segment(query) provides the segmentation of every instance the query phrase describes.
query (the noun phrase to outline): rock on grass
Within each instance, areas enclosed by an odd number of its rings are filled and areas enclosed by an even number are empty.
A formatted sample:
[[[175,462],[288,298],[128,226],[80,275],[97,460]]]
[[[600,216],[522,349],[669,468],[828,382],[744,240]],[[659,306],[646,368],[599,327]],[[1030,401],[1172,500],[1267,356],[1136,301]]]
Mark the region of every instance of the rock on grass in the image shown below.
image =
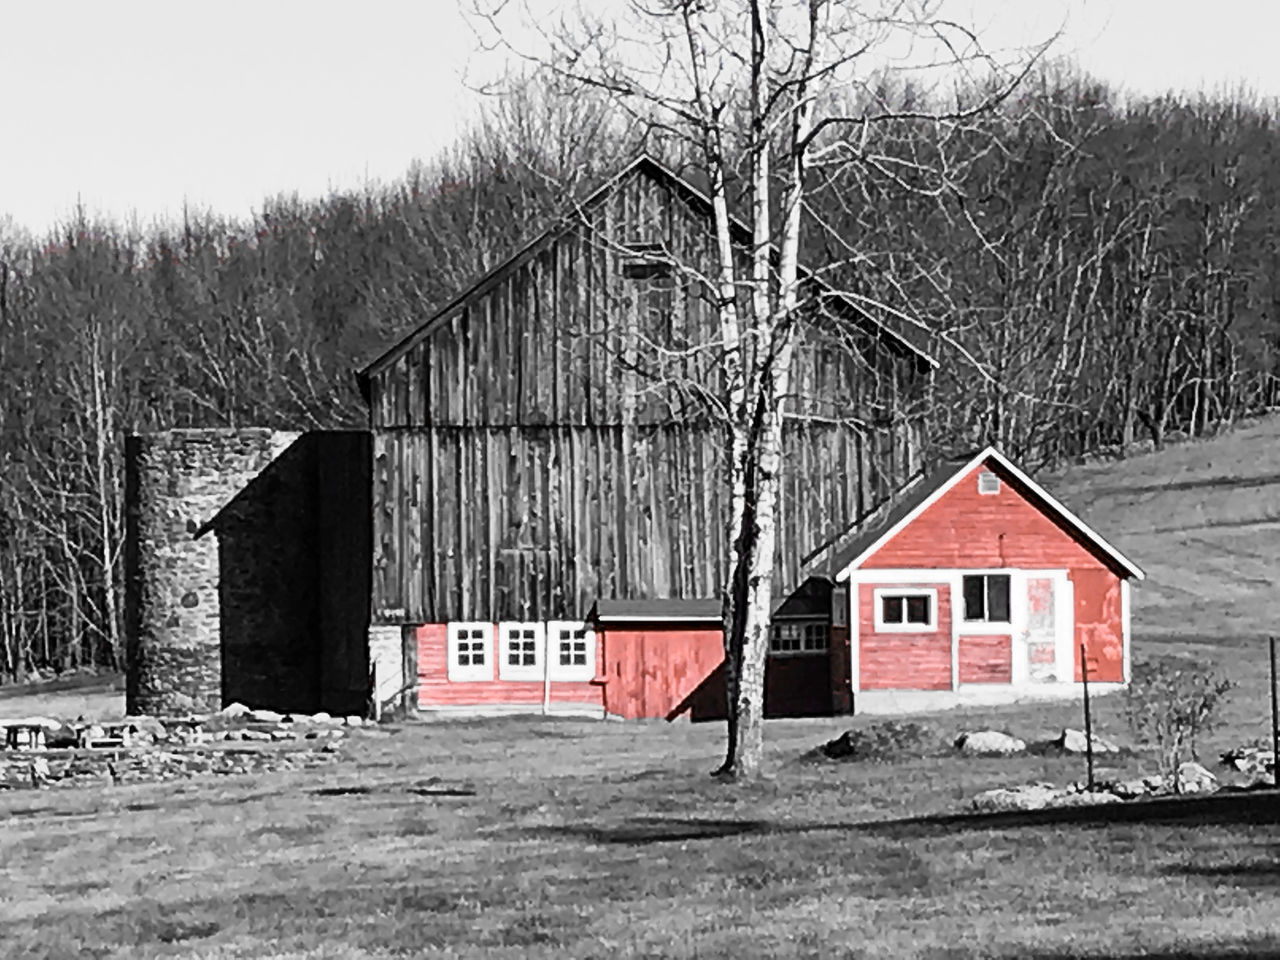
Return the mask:
[[[954,747],[963,754],[971,756],[1009,756],[1026,753],[1026,744],[1023,740],[1003,732],[991,730],[963,732],[954,742]]]

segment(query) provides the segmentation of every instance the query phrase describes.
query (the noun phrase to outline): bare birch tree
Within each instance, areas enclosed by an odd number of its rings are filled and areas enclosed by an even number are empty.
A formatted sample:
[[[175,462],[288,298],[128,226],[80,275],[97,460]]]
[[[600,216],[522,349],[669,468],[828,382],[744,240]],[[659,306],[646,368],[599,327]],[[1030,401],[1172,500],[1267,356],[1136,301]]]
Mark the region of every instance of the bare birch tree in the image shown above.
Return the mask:
[[[880,149],[878,130],[903,120],[937,125],[973,117],[1003,99],[1028,66],[1026,57],[1012,70],[985,51],[974,31],[943,15],[939,3],[887,0],[845,4],[828,0],[626,0],[605,14],[584,12],[549,21],[526,3],[480,1],[474,13],[482,41],[526,58],[568,84],[606,92],[628,116],[649,125],[654,135],[673,143],[702,172],[713,205],[715,264],[711,285],[716,293],[720,333],[719,354],[731,508],[727,540],[733,544],[723,596],[729,741],[720,775],[746,779],[758,774],[762,754],[764,678],[771,610],[784,418],[806,276],[800,266],[803,215],[812,163],[868,164],[907,184],[913,176],[912,162]],[[875,94],[883,72],[910,66],[961,91],[986,90],[971,103],[958,93],[952,102],[906,112],[890,107]],[[743,188],[742,214],[750,239],[743,257],[734,236],[735,183]],[[537,36],[537,49],[521,49],[516,37]]]

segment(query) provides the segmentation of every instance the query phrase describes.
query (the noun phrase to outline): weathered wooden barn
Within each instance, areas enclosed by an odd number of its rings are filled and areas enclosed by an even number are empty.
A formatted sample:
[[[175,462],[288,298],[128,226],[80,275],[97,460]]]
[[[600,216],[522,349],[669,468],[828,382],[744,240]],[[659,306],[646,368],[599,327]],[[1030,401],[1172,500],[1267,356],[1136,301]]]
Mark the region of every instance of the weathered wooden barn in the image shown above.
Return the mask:
[[[443,710],[558,708],[632,716],[715,715],[721,645],[717,598],[728,554],[722,432],[700,399],[719,383],[718,324],[712,294],[700,277],[712,276],[712,218],[708,198],[647,156],[634,162],[557,223],[416,328],[361,372],[373,436],[373,631],[404,629],[421,708]],[[921,424],[935,362],[883,323],[810,278],[785,434],[788,471],[781,503],[775,584],[779,607],[769,670],[769,711],[774,714],[828,713],[849,707],[842,685],[843,646],[832,644],[829,583],[810,579],[806,560],[846,536],[922,469]],[[414,682],[392,666],[378,686],[386,692]]]
[[[711,274],[711,205],[698,191],[659,164],[642,157],[375,360],[359,374],[370,408],[370,432],[281,434],[263,430],[177,431],[131,439],[126,449],[128,522],[126,577],[131,711],[168,712],[216,708],[233,700],[291,711],[373,711],[398,701],[432,711],[569,711],[625,717],[720,718],[725,711],[719,593],[727,559],[722,433],[700,399],[719,379],[715,309],[701,278]],[[878,695],[926,692],[1004,697],[1073,690],[1085,661],[1097,683],[1128,681],[1129,582],[1142,572],[995,449],[929,472],[920,436],[935,363],[900,334],[809,278],[789,405],[765,699],[765,716],[825,715],[874,708]]]
[[[1021,694],[1074,692],[1086,665],[1091,682],[1126,684],[1130,665],[1130,581],[1144,578],[1141,570],[999,452],[990,447],[963,463],[947,465],[910,485],[879,522],[868,524],[831,553],[828,563],[850,626],[849,677],[855,703],[874,691],[961,691],[1005,700]]]

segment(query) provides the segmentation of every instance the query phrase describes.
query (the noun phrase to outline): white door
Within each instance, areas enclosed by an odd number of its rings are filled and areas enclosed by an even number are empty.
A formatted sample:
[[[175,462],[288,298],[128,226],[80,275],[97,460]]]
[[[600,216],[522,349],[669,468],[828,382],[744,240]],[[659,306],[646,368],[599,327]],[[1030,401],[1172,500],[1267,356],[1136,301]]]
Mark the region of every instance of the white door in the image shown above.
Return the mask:
[[[1054,573],[1028,573],[1025,579],[1026,599],[1025,627],[1015,647],[1014,656],[1022,659],[1022,674],[1029,683],[1049,683],[1067,679],[1061,675],[1060,660],[1063,609],[1060,601],[1064,578]]]

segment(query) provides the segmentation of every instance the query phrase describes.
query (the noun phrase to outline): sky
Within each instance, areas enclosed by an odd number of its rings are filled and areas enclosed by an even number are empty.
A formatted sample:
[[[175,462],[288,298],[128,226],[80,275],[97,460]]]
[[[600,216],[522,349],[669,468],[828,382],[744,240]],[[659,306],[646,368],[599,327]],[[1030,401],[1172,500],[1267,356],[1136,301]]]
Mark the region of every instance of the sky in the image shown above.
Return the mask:
[[[467,83],[476,73],[476,37],[452,0],[109,0],[0,0],[0,220],[39,234],[67,217],[78,203],[94,214],[147,223],[180,215],[184,204],[245,218],[268,196],[295,192],[308,197],[393,179],[450,144],[479,108],[479,97]],[[1260,95],[1280,97],[1280,58],[1274,51],[1280,4],[1269,0],[944,0],[972,18],[992,46],[1022,46],[1064,29],[1056,52],[1077,58],[1086,69],[1136,94],[1246,86]]]

